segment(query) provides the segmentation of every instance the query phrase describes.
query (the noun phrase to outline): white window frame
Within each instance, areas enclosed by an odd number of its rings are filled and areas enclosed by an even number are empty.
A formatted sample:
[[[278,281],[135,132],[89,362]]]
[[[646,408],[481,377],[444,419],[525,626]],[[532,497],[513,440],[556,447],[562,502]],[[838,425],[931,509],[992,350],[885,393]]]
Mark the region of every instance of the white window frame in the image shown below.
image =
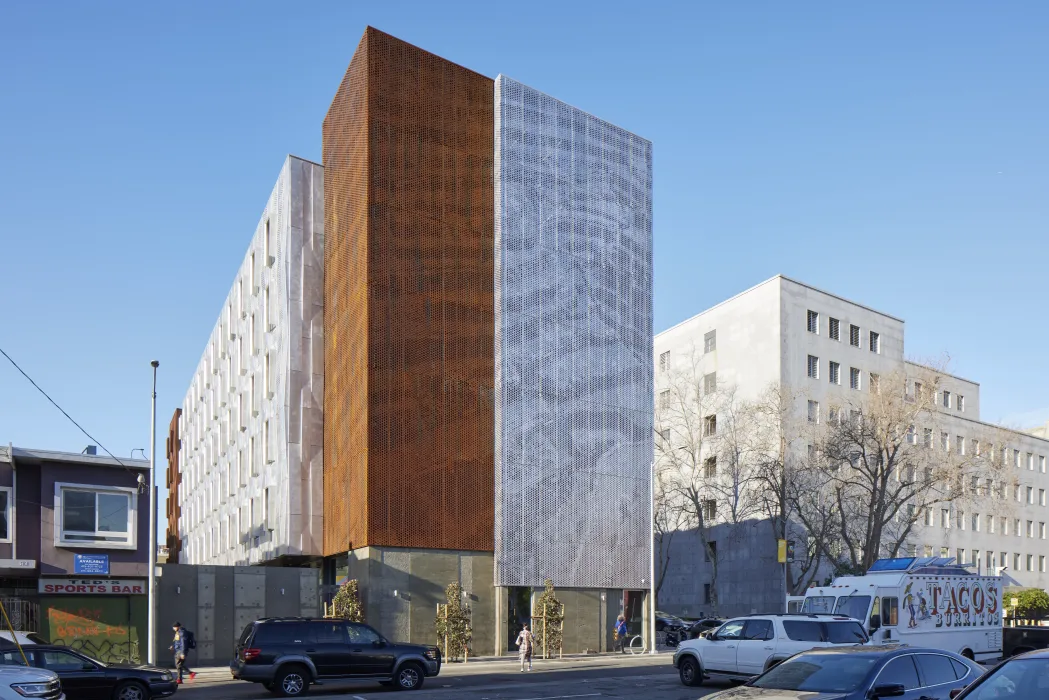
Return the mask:
[[[829,382],[840,386],[841,383],[840,378],[840,371],[841,367],[840,363],[833,361],[829,361]]]
[[[840,320],[829,316],[828,325],[828,337],[832,340],[840,342]]]
[[[873,331],[869,331],[869,347],[870,351],[876,354],[881,354],[880,338],[881,339],[880,333]]]
[[[820,323],[820,314],[817,312],[812,310],[808,310],[807,315],[807,331],[814,334],[819,335]]]
[[[807,358],[807,374],[808,378],[819,380],[819,366],[820,362],[818,356],[808,355]]]
[[[55,482],[54,501],[54,547],[71,548],[125,550],[137,550],[138,496],[138,489],[105,485],[67,482]],[[90,492],[95,494],[102,493],[113,495],[125,495],[129,500],[128,519],[128,542],[95,542],[79,540],[69,540],[65,539],[64,516],[64,495],[66,491]],[[97,532],[84,534],[99,534]]]
[[[7,525],[7,538],[0,538],[0,543],[8,544],[13,542],[13,526],[15,515],[15,505],[13,499],[13,487],[4,487],[0,487],[0,491],[7,493],[7,507],[6,511]]]

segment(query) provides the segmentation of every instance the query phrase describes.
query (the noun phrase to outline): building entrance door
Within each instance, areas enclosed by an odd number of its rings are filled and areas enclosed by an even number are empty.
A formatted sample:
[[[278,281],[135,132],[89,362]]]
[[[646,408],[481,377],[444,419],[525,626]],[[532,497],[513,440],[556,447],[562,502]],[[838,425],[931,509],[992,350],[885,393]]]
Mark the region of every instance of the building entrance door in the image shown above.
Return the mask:
[[[628,591],[623,592],[624,599],[623,612],[627,624],[628,632],[628,636],[631,640],[635,635],[641,635],[646,642],[648,641],[644,623],[644,612],[645,591]]]
[[[512,587],[507,589],[508,608],[507,613],[507,650],[512,653],[516,652],[515,642],[524,624],[530,624],[531,618],[531,605],[532,589],[527,587]]]

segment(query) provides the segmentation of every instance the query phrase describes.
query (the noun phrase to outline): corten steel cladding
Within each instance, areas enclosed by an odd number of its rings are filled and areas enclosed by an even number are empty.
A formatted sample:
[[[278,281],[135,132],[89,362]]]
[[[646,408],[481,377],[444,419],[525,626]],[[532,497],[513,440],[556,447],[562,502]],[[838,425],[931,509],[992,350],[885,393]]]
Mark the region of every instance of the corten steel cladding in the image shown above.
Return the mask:
[[[323,158],[325,169],[325,295],[324,552],[329,555],[366,545],[491,551],[493,547],[494,442],[493,438],[494,316],[493,221],[494,81],[371,28],[367,29],[323,124]]]

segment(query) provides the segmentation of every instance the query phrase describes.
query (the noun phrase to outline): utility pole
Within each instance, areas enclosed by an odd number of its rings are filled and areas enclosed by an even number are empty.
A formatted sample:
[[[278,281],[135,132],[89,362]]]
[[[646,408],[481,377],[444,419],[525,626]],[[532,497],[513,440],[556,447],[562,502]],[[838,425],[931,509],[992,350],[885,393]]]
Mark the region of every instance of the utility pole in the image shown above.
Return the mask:
[[[153,383],[151,407],[151,430],[149,480],[148,491],[150,504],[149,509],[149,536],[148,571],[147,660],[150,665],[156,665],[156,581],[157,529],[157,509],[155,469],[156,455],[156,387],[157,370],[160,362],[155,360],[150,363],[153,369]]]

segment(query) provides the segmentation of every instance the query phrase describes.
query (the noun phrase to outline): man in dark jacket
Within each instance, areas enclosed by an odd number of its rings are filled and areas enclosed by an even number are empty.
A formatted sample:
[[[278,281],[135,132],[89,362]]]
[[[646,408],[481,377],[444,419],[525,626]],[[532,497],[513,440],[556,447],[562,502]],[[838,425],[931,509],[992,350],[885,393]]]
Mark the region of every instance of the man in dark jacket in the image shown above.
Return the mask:
[[[173,626],[174,637],[173,638],[173,644],[169,648],[173,651],[175,665],[178,671],[178,675],[176,681],[177,684],[182,684],[184,673],[188,674],[191,681],[195,678],[196,673],[191,671],[186,664],[186,657],[188,650],[192,647],[190,640],[193,634],[181,626],[180,622],[176,621]]]

